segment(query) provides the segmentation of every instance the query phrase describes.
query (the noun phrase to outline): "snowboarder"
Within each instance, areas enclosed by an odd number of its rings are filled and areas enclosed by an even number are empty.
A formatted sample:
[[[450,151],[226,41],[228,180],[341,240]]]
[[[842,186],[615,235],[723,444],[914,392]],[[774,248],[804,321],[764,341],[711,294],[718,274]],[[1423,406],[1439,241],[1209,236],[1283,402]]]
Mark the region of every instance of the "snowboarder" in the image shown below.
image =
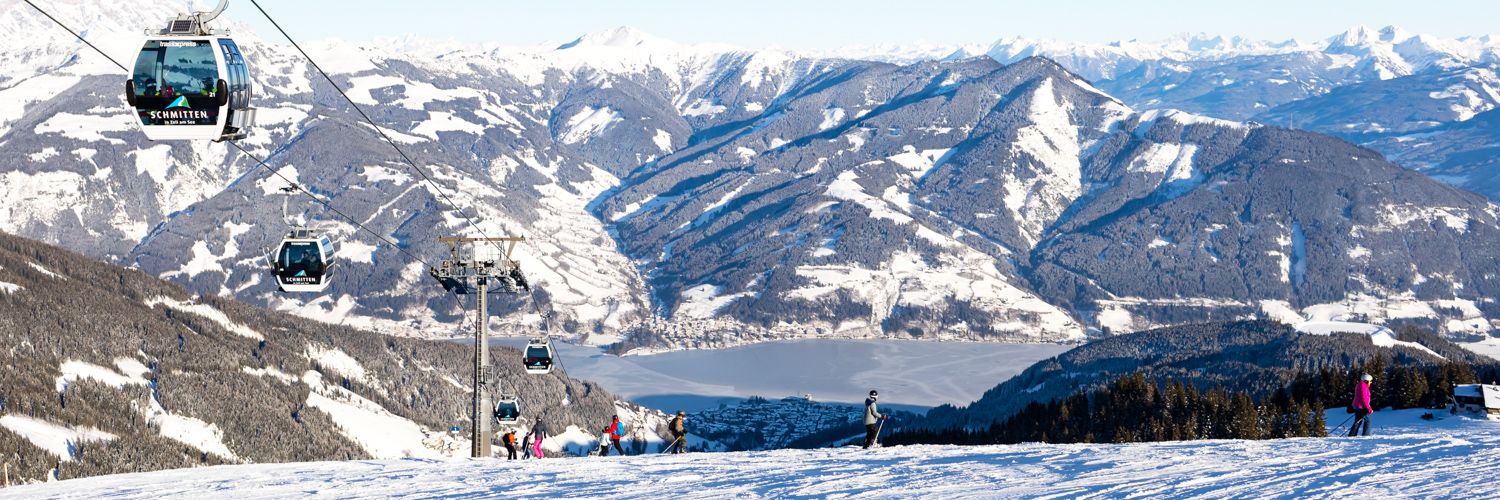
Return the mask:
[[[1348,437],[1360,436],[1362,426],[1364,436],[1370,436],[1370,415],[1375,411],[1371,404],[1370,384],[1374,377],[1365,373],[1357,384],[1353,401],[1351,405],[1356,416],[1355,420],[1350,429]]]
[[[502,436],[502,441],[507,451],[508,460],[514,460],[517,458],[517,454],[515,446],[516,443],[514,430],[511,430]]]
[[[532,436],[528,433],[524,438],[522,444],[522,449],[524,452],[522,459],[528,459],[532,458],[532,449],[531,444]]]
[[[863,447],[867,449],[876,444],[880,427],[877,424],[888,417],[879,413],[877,407],[876,402],[878,395],[877,390],[871,390],[865,404],[864,423],[868,433]]]
[[[678,410],[676,417],[670,423],[668,429],[674,439],[667,449],[673,454],[679,454],[685,452],[686,438],[684,425],[685,411]]]
[[[623,438],[624,430],[623,426],[618,417],[614,416],[610,427],[604,431],[610,439],[609,442],[618,451],[621,456],[627,455],[623,450],[621,443]],[[601,456],[607,456],[608,451],[607,447]]]
[[[543,458],[542,447],[542,442],[547,436],[547,428],[541,419],[538,418],[531,431],[533,439],[532,442],[532,454],[538,459]]]

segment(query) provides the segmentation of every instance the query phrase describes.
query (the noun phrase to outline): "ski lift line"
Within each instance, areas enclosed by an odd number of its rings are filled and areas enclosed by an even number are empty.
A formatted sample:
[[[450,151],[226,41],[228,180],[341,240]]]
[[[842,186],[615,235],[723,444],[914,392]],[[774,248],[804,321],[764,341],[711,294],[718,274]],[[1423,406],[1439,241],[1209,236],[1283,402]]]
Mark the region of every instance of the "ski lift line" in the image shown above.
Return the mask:
[[[551,331],[551,317],[555,315],[555,310],[549,306],[548,312],[543,313],[539,305],[540,303],[537,297],[538,287],[532,287],[528,293],[533,311],[543,318],[543,328],[550,345]],[[535,255],[542,255],[540,247],[532,240],[523,237],[517,240],[532,247]],[[565,375],[566,370],[559,356],[554,349],[552,358]],[[454,155],[443,142],[437,141],[437,147],[447,154]],[[490,240],[492,245],[498,245],[494,240]],[[476,241],[476,239],[465,239],[465,241]],[[510,252],[504,252],[504,255],[510,256]]]
[[[273,168],[263,160],[253,155],[237,142],[226,141],[248,157],[255,160],[263,167],[279,178],[286,182],[292,187],[301,192],[306,194],[315,201],[336,214],[354,224],[360,229],[367,232],[411,258],[427,266],[432,267],[430,263],[388,239],[383,235],[372,230],[350,216],[335,208],[328,202],[321,199],[297,183],[292,181]]]
[[[128,75],[131,71],[125,67],[81,36],[77,33],[47,12],[39,7],[30,0],[22,0],[29,5],[59,26],[61,27],[104,57]]]
[[[369,123],[373,126],[378,134],[415,170],[469,223],[481,236],[488,238],[474,220],[465,213],[460,205],[455,202],[436,182],[403,151],[389,135],[365,113],[361,107],[349,98],[345,92],[300,46],[255,0],[250,1],[263,15],[304,57],[355,110]],[[499,249],[497,244],[491,242],[491,244]]]
[[[407,250],[403,248],[344,213],[334,208],[330,204],[304,188],[299,184],[290,180],[266,163],[266,161],[255,156],[238,143],[233,141],[223,141],[229,143],[270,172],[288,183],[293,188],[306,194],[329,210],[348,220],[363,230],[370,233],[382,241],[396,248],[415,260],[432,267],[429,263]],[[93,50],[127,73],[130,71],[112,57],[81,37],[68,26],[38,7],[29,0],[23,0],[56,24],[84,42]]]
[[[306,194],[329,210],[337,214],[363,230],[370,233],[383,242],[397,249],[413,259],[432,268],[431,264],[408,250],[396,244],[384,236],[370,229],[363,224],[333,207],[327,202],[297,183],[292,181],[270,166],[266,161],[255,156],[238,143],[233,141],[224,141],[232,145],[248,157],[255,160],[258,164],[286,182],[292,187]],[[56,24],[84,42],[93,50],[127,73],[130,71],[102,50],[80,37],[68,26],[38,7],[29,0],[23,0]]]
[[[301,192],[306,194],[315,201],[321,204],[327,209],[342,217],[352,223],[358,228],[371,234],[381,241],[396,249],[413,260],[421,263],[429,268],[434,268],[431,264],[424,259],[414,254],[410,251],[387,238],[385,236],[370,229],[363,224],[344,213],[331,206],[328,202],[321,199],[316,195],[307,190],[299,184],[290,180],[284,176],[278,171],[270,166],[265,160],[258,157],[248,151],[242,146],[236,142],[232,141],[224,141],[229,143],[242,152],[246,156],[256,161],[259,165]],[[125,67],[112,57],[97,47],[80,36],[72,29],[64,23],[54,17],[47,12],[36,5],[30,0],[22,0],[60,27],[72,34],[94,51],[116,66],[122,69],[127,75],[131,71]],[[460,298],[455,292],[454,296],[463,311],[464,316],[467,320],[468,314],[468,310],[461,297]],[[460,328],[463,328],[463,323],[461,323]],[[461,209],[459,214],[463,215]],[[297,50],[301,51],[300,46]],[[442,194],[441,189],[438,193]],[[377,125],[377,131],[380,129]],[[271,18],[267,15],[268,20]],[[340,90],[341,95],[344,93]],[[418,168],[419,173],[422,171]],[[470,220],[471,225],[474,223]],[[256,5],[258,9],[260,5]],[[446,198],[446,194],[442,195]],[[432,182],[429,177],[429,182]],[[336,90],[338,88],[335,84]],[[366,115],[367,121],[369,119]],[[326,74],[323,75],[327,78]],[[433,184],[435,188],[437,186]],[[450,198],[450,204],[452,203]],[[273,24],[275,24],[273,19]],[[476,230],[478,229],[476,225]],[[534,300],[534,291],[533,298]]]

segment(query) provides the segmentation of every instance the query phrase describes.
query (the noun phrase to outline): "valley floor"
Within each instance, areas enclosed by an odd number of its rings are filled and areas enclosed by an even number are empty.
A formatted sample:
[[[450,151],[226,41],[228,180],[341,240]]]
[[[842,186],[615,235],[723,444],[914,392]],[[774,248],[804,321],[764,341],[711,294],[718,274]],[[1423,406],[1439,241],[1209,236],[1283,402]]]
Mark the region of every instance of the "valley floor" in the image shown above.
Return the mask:
[[[1332,498],[1337,497],[1500,498],[1500,481],[1494,481],[1494,467],[1500,463],[1500,423],[1455,417],[1431,422],[1420,419],[1422,410],[1377,413],[1377,436],[1369,438],[1307,438],[1259,441],[1228,440],[1112,445],[907,446],[867,451],[853,448],[583,459],[551,459],[520,462],[460,459],[420,459],[227,466],[88,478],[0,490],[0,498],[128,499],[133,498],[526,498],[563,497],[644,498],[795,498],[1119,498],[1137,496],[1165,498]],[[1328,415],[1334,426],[1346,416],[1340,410]]]

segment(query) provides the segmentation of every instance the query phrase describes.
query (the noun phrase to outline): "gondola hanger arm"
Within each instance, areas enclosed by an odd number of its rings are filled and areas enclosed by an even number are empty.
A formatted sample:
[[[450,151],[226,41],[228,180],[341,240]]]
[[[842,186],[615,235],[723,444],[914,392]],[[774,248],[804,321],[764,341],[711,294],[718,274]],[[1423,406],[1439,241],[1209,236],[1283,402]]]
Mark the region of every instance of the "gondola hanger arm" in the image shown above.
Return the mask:
[[[194,14],[200,24],[205,24],[219,16],[227,6],[228,0],[219,0],[219,2],[215,8],[208,12],[199,12]]]

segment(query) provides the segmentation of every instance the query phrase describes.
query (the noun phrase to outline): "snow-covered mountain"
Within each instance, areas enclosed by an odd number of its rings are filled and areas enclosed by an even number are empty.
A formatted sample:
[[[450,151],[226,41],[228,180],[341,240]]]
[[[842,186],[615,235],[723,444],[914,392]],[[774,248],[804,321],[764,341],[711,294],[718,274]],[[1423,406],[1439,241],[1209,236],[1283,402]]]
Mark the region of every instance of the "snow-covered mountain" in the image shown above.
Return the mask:
[[[1204,62],[1304,53],[1342,54],[1342,65],[1358,67],[1362,71],[1381,80],[1428,70],[1500,60],[1500,38],[1484,36],[1447,39],[1424,34],[1414,35],[1396,26],[1388,26],[1377,31],[1361,25],[1325,39],[1305,42],[1294,39],[1280,42],[1261,41],[1204,34],[1183,33],[1158,41],[1129,40],[1106,43],[1077,42],[1019,37],[1005,37],[989,44],[931,44],[925,43],[843,47],[803,53],[811,55],[907,64],[927,60],[954,59],[984,55],[1006,64],[1039,55],[1055,60],[1089,80],[1117,80],[1151,61]]]
[[[564,329],[590,343],[708,347],[801,336],[1038,340],[1080,339],[1093,327],[1120,331],[1213,318],[1257,316],[1298,317],[1319,304],[1375,321],[1416,319],[1450,332],[1487,332],[1496,306],[1487,299],[1496,263],[1461,249],[1496,246],[1494,206],[1333,139],[1176,112],[1139,112],[1078,75],[1191,53],[1205,61],[1296,55],[1309,46],[1194,37],[1110,47],[1012,41],[1005,55],[898,64],[713,44],[682,45],[622,27],[554,46],[511,47],[404,38],[355,43],[327,39],[303,44],[337,84],[432,176],[435,186],[409,167],[295,51],[237,27],[237,39],[255,69],[261,130],[241,143],[345,214],[430,263],[447,255],[439,235],[526,235],[517,252],[540,295],[497,299],[495,326],[504,333],[535,334],[539,309],[556,309]],[[292,210],[344,242],[336,286],[325,296],[279,295],[265,278],[260,252],[281,237],[276,189],[285,184],[224,144],[149,143],[134,130],[119,93],[121,76],[76,41],[55,35],[15,39],[18,46],[0,100],[23,103],[1,119],[0,228],[172,279],[201,294],[228,296],[317,319],[399,333],[446,334],[461,321],[462,306],[423,276],[423,264],[303,198]],[[1309,45],[1323,56],[1373,60],[1413,39],[1371,35]],[[114,17],[69,16],[79,29],[131,31],[160,23],[149,15]],[[0,26],[45,27],[24,3],[0,13]],[[178,7],[164,0],[127,0],[111,7],[161,15]],[[1468,40],[1465,58],[1487,58],[1488,40]],[[128,61],[134,42],[101,39]]]

